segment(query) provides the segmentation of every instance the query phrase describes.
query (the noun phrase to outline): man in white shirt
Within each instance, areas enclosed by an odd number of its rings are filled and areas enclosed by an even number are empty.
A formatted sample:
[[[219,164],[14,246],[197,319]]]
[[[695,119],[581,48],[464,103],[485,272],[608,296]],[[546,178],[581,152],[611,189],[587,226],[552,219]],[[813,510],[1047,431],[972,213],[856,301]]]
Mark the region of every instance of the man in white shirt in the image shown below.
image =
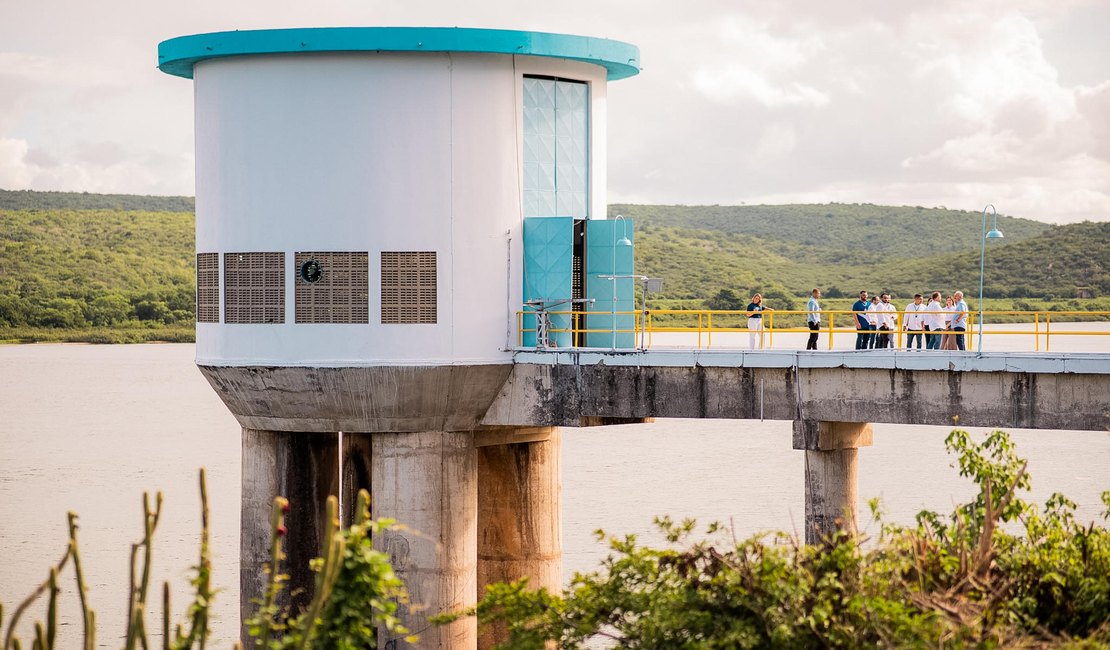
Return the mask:
[[[884,348],[893,347],[893,341],[891,335],[896,326],[897,320],[896,307],[890,303],[890,295],[886,293],[882,293],[880,297],[880,302],[876,307],[876,321],[879,332],[876,348]]]
[[[867,349],[872,349],[876,348],[877,336],[876,332],[878,325],[878,308],[880,297],[878,294],[871,297],[871,301],[866,310],[866,320],[867,318],[870,333],[868,336]]]
[[[956,302],[952,324],[952,330],[960,333],[955,335],[957,349],[962,351],[966,349],[965,344],[965,335],[962,333],[966,331],[968,314],[969,309],[967,304],[963,299],[964,295],[962,291],[956,291],[953,295]]]
[[[912,349],[915,338],[917,343],[917,349],[922,350],[922,334],[925,329],[925,313],[926,307],[923,303],[923,295],[918,293],[914,295],[914,299],[912,303],[907,304],[904,310],[903,324],[907,334],[907,339],[906,350]]]
[[[926,330],[935,332],[944,330],[944,314],[942,305],[940,303],[941,294],[938,292],[933,292],[930,297],[930,301],[926,307],[924,315]],[[925,333],[926,350],[939,350],[942,336],[941,334],[931,334]]]

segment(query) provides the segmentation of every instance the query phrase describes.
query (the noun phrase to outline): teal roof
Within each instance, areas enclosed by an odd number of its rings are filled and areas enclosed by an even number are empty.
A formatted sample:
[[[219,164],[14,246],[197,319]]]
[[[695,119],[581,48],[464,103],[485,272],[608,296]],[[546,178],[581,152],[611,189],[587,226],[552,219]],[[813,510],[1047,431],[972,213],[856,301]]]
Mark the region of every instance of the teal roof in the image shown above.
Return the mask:
[[[192,79],[194,64],[200,61],[234,56],[315,52],[460,52],[528,55],[581,61],[606,67],[609,81],[634,76],[640,72],[638,47],[627,43],[606,39],[560,34],[506,30],[430,27],[335,27],[237,31],[182,36],[161,42],[158,48],[158,66],[164,73]]]

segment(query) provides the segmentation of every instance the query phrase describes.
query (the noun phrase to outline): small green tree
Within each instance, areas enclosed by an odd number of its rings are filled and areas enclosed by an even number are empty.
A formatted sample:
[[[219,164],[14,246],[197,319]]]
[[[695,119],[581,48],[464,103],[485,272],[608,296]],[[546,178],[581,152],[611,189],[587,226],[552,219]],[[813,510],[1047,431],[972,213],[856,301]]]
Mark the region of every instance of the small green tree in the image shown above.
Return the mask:
[[[705,305],[706,309],[718,311],[735,311],[744,309],[747,303],[733,289],[727,288],[721,288],[715,295],[705,300]]]

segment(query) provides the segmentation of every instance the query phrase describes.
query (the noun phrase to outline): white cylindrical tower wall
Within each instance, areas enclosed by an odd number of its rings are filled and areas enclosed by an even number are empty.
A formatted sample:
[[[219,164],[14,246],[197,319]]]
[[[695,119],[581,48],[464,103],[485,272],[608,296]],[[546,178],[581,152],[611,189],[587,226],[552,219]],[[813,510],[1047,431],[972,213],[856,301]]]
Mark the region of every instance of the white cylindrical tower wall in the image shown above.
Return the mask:
[[[285,317],[283,323],[236,324],[224,322],[222,297],[220,323],[197,323],[197,362],[205,366],[295,366],[422,365],[508,363],[516,340],[515,314],[521,304],[522,79],[529,74],[588,82],[589,94],[589,211],[592,218],[605,218],[605,137],[606,68],[596,64],[555,58],[479,53],[416,52],[375,53],[361,52],[231,57],[200,61],[195,65],[198,253],[281,252],[285,257]],[[296,251],[360,251],[369,253],[369,324],[299,324],[295,323]],[[437,320],[435,324],[382,324],[379,257],[382,251],[435,251],[437,255]]]

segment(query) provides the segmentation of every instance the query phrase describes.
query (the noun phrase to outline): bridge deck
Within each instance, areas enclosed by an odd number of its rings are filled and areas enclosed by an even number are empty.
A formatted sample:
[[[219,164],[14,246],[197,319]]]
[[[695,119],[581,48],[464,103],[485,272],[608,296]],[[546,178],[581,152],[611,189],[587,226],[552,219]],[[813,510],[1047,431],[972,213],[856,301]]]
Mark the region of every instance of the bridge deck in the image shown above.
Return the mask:
[[[583,349],[551,351],[519,350],[514,353],[515,363],[550,365],[583,365],[683,367],[752,368],[799,368],[806,369],[829,368],[938,371],[1034,373],[1110,374],[1110,353],[987,352],[982,354],[971,352],[910,352],[902,350],[832,351],[767,350],[757,351],[714,350],[679,348],[655,348],[648,350],[617,351]]]
[[[554,352],[517,351],[509,378],[481,421],[488,426],[577,426],[599,422],[618,422],[657,417],[742,419],[762,418],[800,421],[867,422],[950,425],[957,416],[961,425],[1052,429],[1105,430],[1110,422],[1110,353],[934,353],[879,350],[855,352],[766,351],[750,352],[674,349],[644,351],[567,350]]]

